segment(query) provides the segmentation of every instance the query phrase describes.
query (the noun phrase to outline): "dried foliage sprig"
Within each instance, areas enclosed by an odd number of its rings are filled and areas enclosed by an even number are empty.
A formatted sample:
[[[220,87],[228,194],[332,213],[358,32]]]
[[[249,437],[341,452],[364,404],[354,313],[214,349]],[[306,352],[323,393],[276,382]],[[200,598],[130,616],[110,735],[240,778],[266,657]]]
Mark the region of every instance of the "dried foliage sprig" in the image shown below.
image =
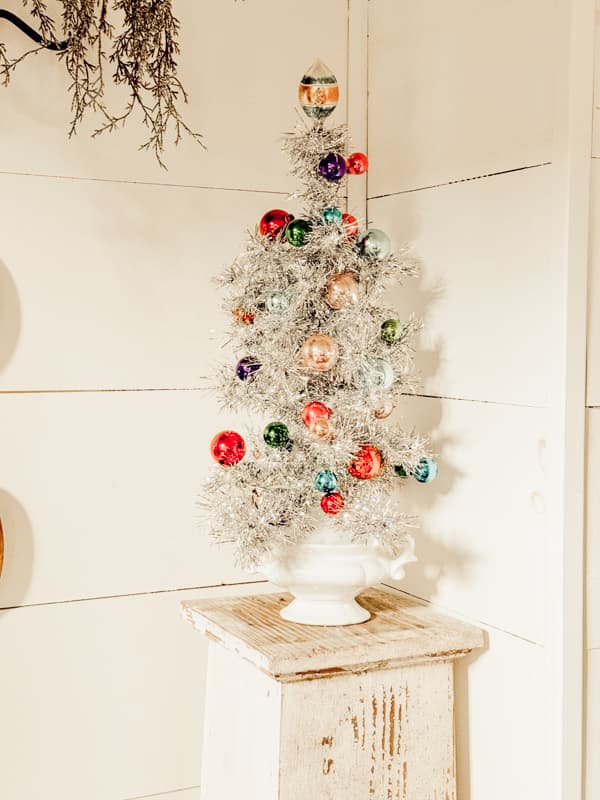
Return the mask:
[[[89,112],[100,114],[103,120],[92,136],[122,127],[134,113],[138,112],[150,135],[139,147],[152,152],[164,168],[163,155],[170,130],[177,145],[185,133],[201,144],[201,136],[186,123],[179,108],[188,101],[188,95],[178,75],[180,21],[173,15],[172,0],[61,0],[63,6],[62,27],[68,46],[59,55],[71,80],[70,87],[72,117],[68,135],[74,135]],[[47,13],[45,0],[23,0],[23,5],[28,8],[45,43],[57,44],[55,21]],[[7,87],[15,69],[25,58],[44,49],[45,44],[34,47],[15,58],[10,58],[4,44],[0,42],[0,80]],[[110,72],[110,82],[126,89],[128,96],[122,111],[114,114],[106,102],[107,72]]]

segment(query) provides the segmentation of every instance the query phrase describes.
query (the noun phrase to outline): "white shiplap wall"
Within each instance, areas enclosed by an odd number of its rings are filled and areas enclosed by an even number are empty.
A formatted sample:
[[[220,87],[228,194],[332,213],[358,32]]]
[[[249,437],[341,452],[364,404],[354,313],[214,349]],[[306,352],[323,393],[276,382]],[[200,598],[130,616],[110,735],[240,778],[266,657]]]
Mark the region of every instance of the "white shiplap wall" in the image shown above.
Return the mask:
[[[0,795],[7,800],[126,800],[151,795],[166,800],[197,800],[200,779],[202,715],[206,650],[202,639],[179,618],[179,602],[190,596],[253,589],[238,583],[252,579],[234,569],[228,552],[211,549],[197,524],[196,493],[211,462],[206,448],[214,431],[233,423],[204,389],[203,375],[221,355],[223,321],[219,295],[209,280],[237,255],[245,233],[268,208],[280,206],[293,186],[279,139],[295,122],[296,87],[305,67],[320,54],[347,88],[348,8],[346,0],[305,3],[302,15],[294,2],[249,1],[175,4],[182,23],[181,75],[190,92],[189,119],[205,136],[207,152],[189,141],[167,152],[168,173],[136,149],[144,132],[137,126],[93,141],[83,132],[70,142],[66,136],[69,113],[63,71],[52,54],[41,54],[22,65],[9,89],[3,90],[0,132],[0,431],[4,457],[0,469],[0,511],[7,540],[5,567],[0,583]],[[23,37],[1,21],[0,37],[15,51],[23,45]],[[336,118],[346,120],[345,91]],[[5,5],[22,13],[20,2]]]
[[[417,547],[423,560],[409,574],[402,588],[483,625],[489,633],[489,648],[458,668],[459,797],[475,800],[579,799],[580,653],[567,647],[569,624],[576,643],[578,607],[569,603],[581,587],[577,558],[581,531],[566,527],[581,511],[581,497],[566,501],[581,486],[583,465],[563,477],[560,464],[569,462],[583,435],[581,414],[571,414],[572,393],[582,392],[583,375],[571,370],[579,383],[565,387],[571,354],[568,350],[579,332],[572,324],[574,310],[582,320],[586,307],[581,286],[572,279],[585,273],[584,258],[574,259],[583,234],[571,224],[575,199],[586,198],[585,177],[575,186],[572,176],[584,161],[577,136],[585,141],[586,123],[581,120],[582,99],[591,78],[586,30],[594,20],[591,6],[530,0],[491,4],[467,0],[428,3],[373,0],[369,3],[369,220],[401,240],[410,240],[424,263],[421,281],[397,291],[396,299],[405,313],[415,308],[426,320],[418,354],[424,397],[411,398],[400,412],[420,429],[432,431],[442,470],[435,485],[409,487],[406,502],[423,519]],[[562,555],[566,534],[574,554],[568,566]],[[568,441],[561,426],[568,416],[574,438]],[[574,358],[578,365],[584,348],[582,338]]]

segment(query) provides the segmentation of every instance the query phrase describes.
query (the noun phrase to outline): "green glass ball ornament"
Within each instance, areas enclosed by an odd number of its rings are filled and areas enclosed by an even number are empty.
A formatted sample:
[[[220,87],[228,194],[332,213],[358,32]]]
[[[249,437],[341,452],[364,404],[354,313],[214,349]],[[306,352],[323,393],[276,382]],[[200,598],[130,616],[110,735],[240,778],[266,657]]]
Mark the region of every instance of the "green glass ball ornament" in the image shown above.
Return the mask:
[[[274,291],[267,298],[266,303],[266,307],[270,314],[277,316],[281,316],[288,310],[290,302],[288,297],[284,292]]]
[[[402,465],[395,465],[394,468],[395,474],[399,477],[403,478],[407,478],[408,474],[405,469]]]
[[[287,240],[293,247],[303,247],[307,242],[310,234],[311,224],[307,220],[301,219],[294,219],[286,226],[285,235]]]
[[[438,470],[437,463],[432,459],[428,458],[424,458],[419,461],[419,463],[412,476],[420,483],[428,483],[432,481],[436,478]]]
[[[321,214],[322,219],[324,223],[328,225],[336,224],[341,224],[343,219],[343,215],[340,209],[332,207],[324,209]]]
[[[388,319],[381,324],[381,339],[386,342],[391,344],[399,340],[402,334],[402,324],[400,320],[396,319]]]
[[[382,260],[391,254],[391,242],[386,233],[378,229],[369,229],[359,242],[359,246],[362,254],[368,257]]]
[[[370,358],[367,363],[360,371],[360,378],[362,385],[370,391],[376,389],[388,389],[393,385],[395,378],[394,372],[392,366],[387,360],[380,358]]]
[[[267,445],[276,448],[282,448],[287,446],[290,442],[289,431],[287,427],[284,423],[275,421],[275,422],[268,423],[264,430],[263,437]]]
[[[318,472],[315,477],[314,485],[317,490],[324,493],[334,492],[338,487],[338,482],[335,473],[330,470],[325,469]]]

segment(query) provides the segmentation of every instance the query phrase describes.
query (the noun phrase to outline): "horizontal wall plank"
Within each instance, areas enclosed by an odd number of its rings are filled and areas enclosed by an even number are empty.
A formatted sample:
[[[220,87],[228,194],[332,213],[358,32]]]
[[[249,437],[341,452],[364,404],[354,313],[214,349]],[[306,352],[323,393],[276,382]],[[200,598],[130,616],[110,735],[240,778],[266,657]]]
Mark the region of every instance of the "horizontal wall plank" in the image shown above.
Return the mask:
[[[598,746],[600,742],[600,649],[594,649],[587,652],[587,682],[586,733],[585,782],[585,800],[593,800],[600,796],[600,762],[598,758]]]
[[[105,800],[137,797],[200,783],[203,703],[207,649],[205,640],[180,618],[180,601],[215,591],[189,592],[90,601],[0,612],[0,628],[2,639],[2,719],[0,757],[3,795],[11,800],[31,800],[44,797],[63,800]],[[237,591],[218,588],[218,593]],[[176,793],[172,800],[183,800]]]
[[[0,607],[196,586],[252,579],[249,575],[235,569],[230,551],[212,547],[201,525],[195,501],[208,468],[214,464],[207,449],[214,432],[237,424],[236,420],[218,412],[216,401],[203,392],[172,392],[0,395],[0,432],[4,456],[0,470],[0,510],[6,541],[5,564],[0,586]]]
[[[410,0],[399,7],[395,0],[373,0],[369,4],[369,141],[371,160],[369,191],[370,197],[458,180],[552,160],[557,9],[541,0],[511,0],[501,3],[482,3],[475,0],[457,0],[451,3]]]
[[[548,298],[553,275],[551,244],[551,207],[552,167],[543,167],[466,183],[369,201],[370,224],[388,231],[397,247],[408,240],[422,263],[422,277],[393,292],[392,299],[404,317],[415,311],[426,324],[417,349],[417,364],[422,374],[425,394],[545,406],[552,377],[552,355],[549,350],[551,318],[548,313]]]
[[[588,647],[600,648],[600,494],[597,487],[600,483],[600,409],[596,408],[588,410],[587,425],[588,423],[586,494],[586,572],[587,598],[586,607],[587,639]]]
[[[288,163],[280,149],[280,133],[289,130],[296,120],[297,87],[303,73],[316,56],[323,58],[336,73],[341,85],[341,101],[334,119],[338,122],[345,121],[347,30],[347,0],[331,0],[326,4],[313,0],[304,3],[300,12],[291,0],[279,4],[275,13],[271,0],[233,1],[209,3],[176,2],[175,11],[181,22],[180,76],[189,93],[189,103],[183,111],[193,129],[203,133],[207,151],[185,137],[178,148],[170,143],[165,157],[170,171],[166,172],[155,163],[151,154],[137,150],[148,134],[137,114],[123,130],[91,139],[88,134],[100,125],[99,119],[88,121],[76,138],[66,139],[70,118],[69,80],[55,54],[43,53],[24,62],[15,73],[11,86],[2,93],[2,126],[0,132],[0,171],[65,175],[267,190],[289,190],[294,186],[287,175]],[[23,35],[4,23],[1,32],[12,53],[23,52]],[[122,92],[110,91],[110,100],[120,110],[125,98]]]
[[[489,649],[482,654],[475,653],[456,662],[456,671],[457,797],[468,800],[541,800],[547,796],[543,757],[544,735],[544,649],[497,631],[488,631]]]
[[[591,164],[589,257],[588,290],[588,322],[587,367],[587,404],[591,406],[600,406],[600,238],[599,222],[600,218],[600,159],[593,159]]]
[[[400,491],[404,510],[420,518],[420,527],[415,533],[417,563],[408,566],[406,577],[398,587],[456,612],[538,643],[544,642],[544,548],[547,535],[545,456],[548,421],[544,410],[410,397],[398,412],[398,420],[405,426],[431,435],[433,448],[439,455],[439,475],[435,482],[423,485],[408,479]]]
[[[129,798],[125,800],[200,800],[200,786],[190,788],[164,793],[148,795],[143,797]]]
[[[0,191],[12,201],[4,204],[3,229],[0,244],[0,390],[27,389],[151,388],[199,386],[211,363],[221,358],[228,318],[221,311],[221,292],[210,280],[238,255],[248,229],[253,228],[266,210],[285,204],[285,197],[271,194],[196,190],[0,175]]]

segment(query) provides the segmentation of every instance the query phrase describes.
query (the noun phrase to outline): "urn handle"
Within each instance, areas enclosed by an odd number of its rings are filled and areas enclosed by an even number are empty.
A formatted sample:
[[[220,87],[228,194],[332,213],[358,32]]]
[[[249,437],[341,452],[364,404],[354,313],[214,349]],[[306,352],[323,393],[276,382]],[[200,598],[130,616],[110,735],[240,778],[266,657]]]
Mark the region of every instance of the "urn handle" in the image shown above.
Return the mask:
[[[390,577],[399,580],[405,577],[405,573],[404,566],[408,563],[414,562],[418,560],[414,553],[414,540],[412,536],[408,536],[405,547],[402,553],[395,558],[390,560],[389,565],[389,571]]]

